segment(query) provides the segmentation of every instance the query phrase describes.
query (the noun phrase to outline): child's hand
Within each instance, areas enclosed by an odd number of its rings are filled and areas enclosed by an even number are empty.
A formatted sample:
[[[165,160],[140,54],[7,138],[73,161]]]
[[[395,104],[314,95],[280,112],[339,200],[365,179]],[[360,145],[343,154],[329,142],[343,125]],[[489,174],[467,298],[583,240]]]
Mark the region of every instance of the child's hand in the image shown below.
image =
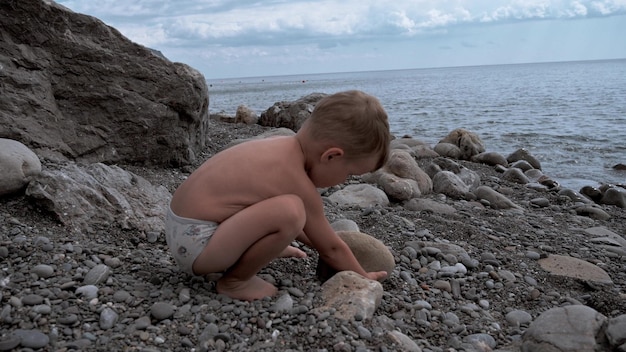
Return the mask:
[[[366,277],[369,279],[379,281],[387,277],[387,272],[385,271],[380,271],[376,272],[367,272],[366,275],[367,273]]]

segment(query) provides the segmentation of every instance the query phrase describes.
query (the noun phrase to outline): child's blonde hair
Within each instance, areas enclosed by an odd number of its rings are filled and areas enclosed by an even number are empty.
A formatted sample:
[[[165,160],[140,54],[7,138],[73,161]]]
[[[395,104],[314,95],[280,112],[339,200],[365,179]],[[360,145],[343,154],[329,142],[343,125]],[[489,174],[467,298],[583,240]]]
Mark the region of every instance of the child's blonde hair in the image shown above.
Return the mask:
[[[391,136],[389,131],[388,116],[378,99],[361,91],[351,90],[333,94],[322,98],[316,105],[311,115],[304,124],[314,140],[333,143],[338,145],[344,150],[346,158],[355,159],[368,156],[374,153],[380,156],[376,168],[382,167],[388,158]]]

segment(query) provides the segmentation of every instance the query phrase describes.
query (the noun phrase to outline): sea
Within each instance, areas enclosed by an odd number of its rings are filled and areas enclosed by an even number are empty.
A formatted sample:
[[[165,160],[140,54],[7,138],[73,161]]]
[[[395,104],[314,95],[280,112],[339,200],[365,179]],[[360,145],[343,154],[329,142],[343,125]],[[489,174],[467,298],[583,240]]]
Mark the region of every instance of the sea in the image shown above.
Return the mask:
[[[434,145],[454,129],[463,128],[475,133],[483,140],[487,151],[497,152],[505,156],[523,147],[540,161],[543,173],[567,188],[578,190],[584,186],[598,186],[604,183],[626,184],[626,172],[613,169],[616,164],[626,164],[626,59],[539,63],[335,73],[292,75],[208,80],[211,114],[221,112],[234,116],[239,105],[246,105],[259,115],[277,102],[296,100],[311,93],[332,93],[353,89],[361,90],[377,97],[388,113],[391,132],[398,137],[407,135]]]

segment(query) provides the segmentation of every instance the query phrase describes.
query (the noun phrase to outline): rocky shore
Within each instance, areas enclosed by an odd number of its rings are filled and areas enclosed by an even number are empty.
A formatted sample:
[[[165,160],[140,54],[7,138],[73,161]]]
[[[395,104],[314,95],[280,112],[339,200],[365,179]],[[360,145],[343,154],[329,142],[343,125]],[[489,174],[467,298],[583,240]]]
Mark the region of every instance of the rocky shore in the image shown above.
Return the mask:
[[[380,298],[371,314],[357,313],[348,318],[337,316],[342,307],[325,307],[322,297],[323,286],[316,276],[317,254],[306,246],[307,259],[278,259],[261,273],[279,287],[279,296],[254,302],[235,301],[216,294],[211,282],[181,274],[171,260],[162,234],[121,229],[117,226],[93,226],[89,231],[75,233],[23,192],[0,198],[0,350],[100,351],[626,351],[626,210],[616,205],[593,205],[608,216],[577,212],[580,202],[555,189],[539,189],[504,179],[496,167],[467,161],[456,162],[480,176],[480,184],[496,190],[517,206],[498,210],[484,201],[452,198],[436,192],[420,196],[421,203],[392,202],[387,206],[340,205],[330,197],[348,185],[324,190],[326,210],[331,223],[347,223],[383,242],[392,253],[396,265],[390,277],[383,282]],[[234,140],[256,136],[268,129],[260,126],[209,121],[209,144],[198,164]],[[120,165],[121,167],[171,191],[197,166],[174,169]],[[421,158],[418,163],[424,167],[433,158]],[[348,184],[365,183],[359,177]]]

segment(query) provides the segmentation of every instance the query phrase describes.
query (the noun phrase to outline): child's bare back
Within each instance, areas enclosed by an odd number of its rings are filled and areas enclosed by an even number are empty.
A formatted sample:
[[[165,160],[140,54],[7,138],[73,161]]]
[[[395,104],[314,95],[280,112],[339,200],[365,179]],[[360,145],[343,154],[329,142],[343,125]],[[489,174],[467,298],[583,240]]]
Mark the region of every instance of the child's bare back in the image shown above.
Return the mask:
[[[171,202],[171,209],[179,216],[216,222],[220,223],[241,210],[262,200],[279,195],[293,193],[304,197],[306,193],[314,192],[315,188],[307,176],[304,167],[304,157],[296,137],[275,137],[249,141],[229,148],[209,159],[200,167],[177,189]]]

